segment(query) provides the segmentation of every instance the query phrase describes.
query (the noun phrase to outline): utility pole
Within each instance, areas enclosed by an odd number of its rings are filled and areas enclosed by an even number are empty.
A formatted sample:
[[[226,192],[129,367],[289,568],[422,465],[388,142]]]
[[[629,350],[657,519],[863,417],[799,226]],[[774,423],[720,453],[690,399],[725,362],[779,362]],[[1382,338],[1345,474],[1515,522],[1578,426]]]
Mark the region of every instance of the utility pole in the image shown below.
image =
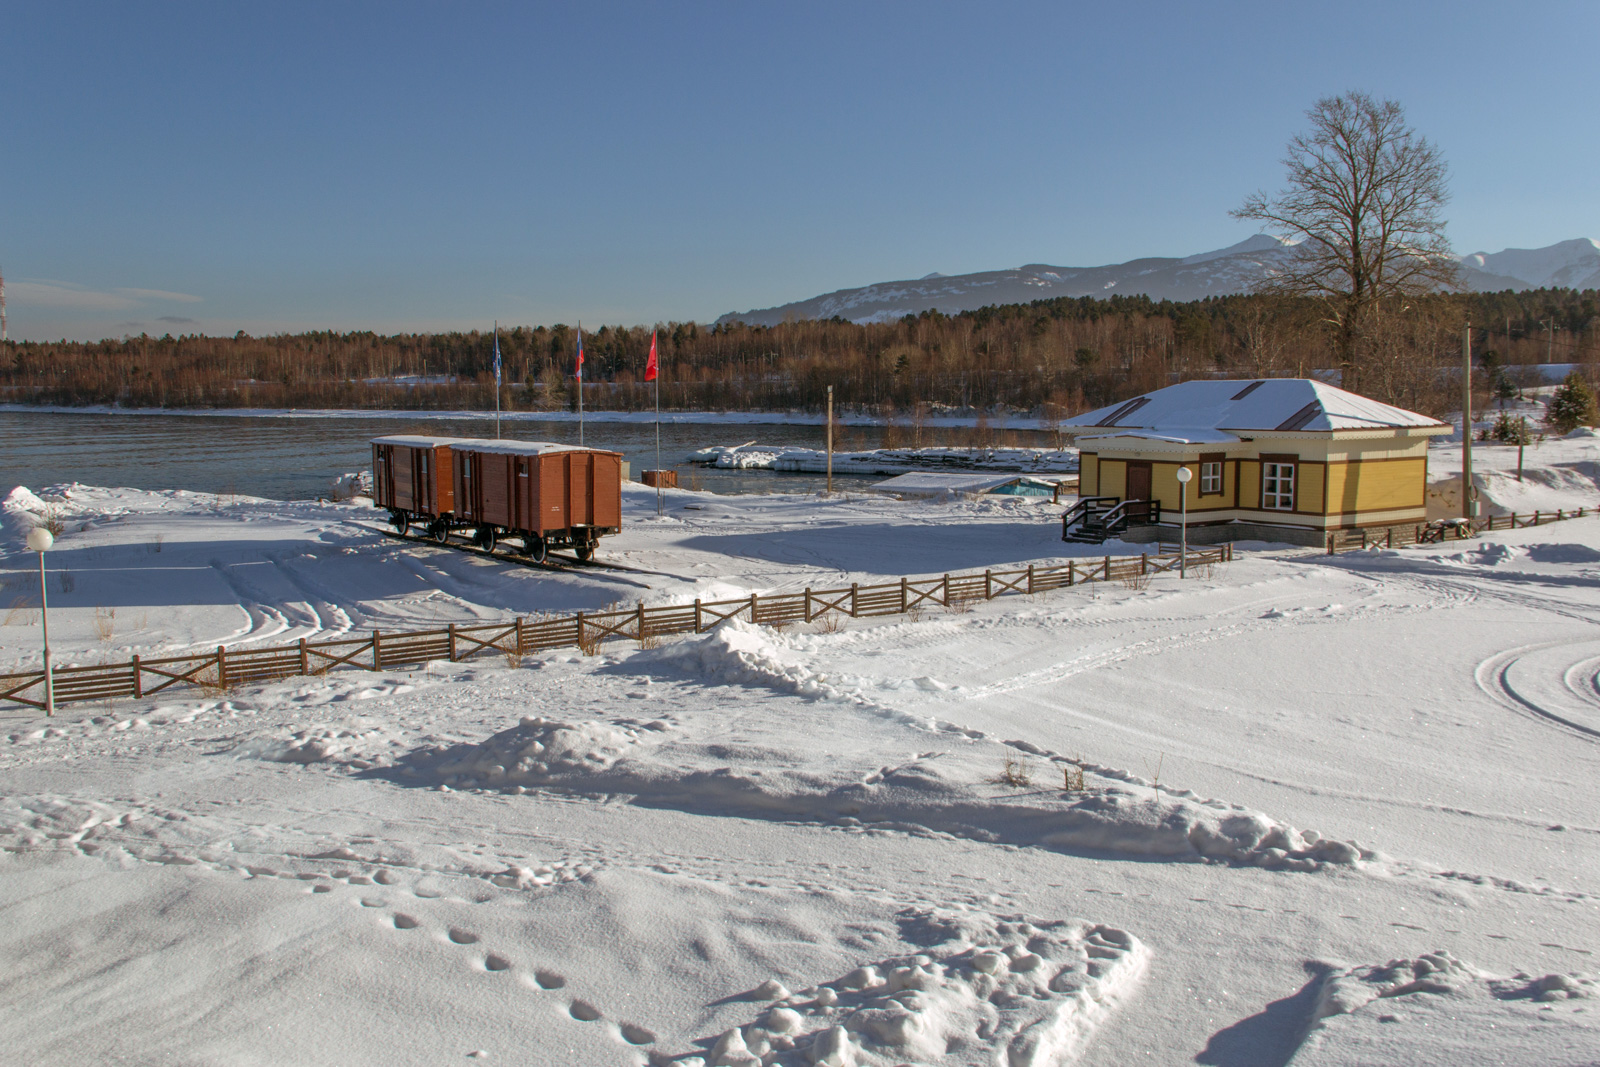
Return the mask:
[[[8,339],[7,330],[7,320],[4,287],[3,272],[0,272],[0,342],[4,342]]]
[[[827,389],[827,412],[826,435],[827,462],[826,466],[827,474],[826,494],[831,497],[832,492],[833,468],[833,386],[829,385]]]
[[[1463,517],[1469,520],[1477,518],[1478,505],[1473,496],[1472,471],[1471,327],[1469,320],[1464,331],[1463,354],[1463,400],[1462,425],[1463,447],[1462,490]]]

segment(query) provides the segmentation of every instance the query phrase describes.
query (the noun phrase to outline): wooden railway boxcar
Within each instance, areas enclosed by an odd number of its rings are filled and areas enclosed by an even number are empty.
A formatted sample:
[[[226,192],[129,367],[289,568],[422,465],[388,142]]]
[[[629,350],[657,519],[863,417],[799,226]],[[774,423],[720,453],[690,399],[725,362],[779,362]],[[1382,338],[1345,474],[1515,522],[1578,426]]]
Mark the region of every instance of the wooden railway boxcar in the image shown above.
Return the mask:
[[[442,541],[448,534],[449,518],[455,510],[452,447],[461,439],[406,435],[395,435],[372,439],[374,505],[387,509],[397,530],[403,533],[412,522],[421,521],[428,523],[429,532]]]
[[[621,521],[622,454],[613,451],[539,442],[473,440],[453,442],[452,457],[456,524],[474,526],[476,543],[490,550],[501,536],[519,537],[524,554],[541,561],[550,547],[571,547],[581,561],[591,558],[599,537],[619,532]]]

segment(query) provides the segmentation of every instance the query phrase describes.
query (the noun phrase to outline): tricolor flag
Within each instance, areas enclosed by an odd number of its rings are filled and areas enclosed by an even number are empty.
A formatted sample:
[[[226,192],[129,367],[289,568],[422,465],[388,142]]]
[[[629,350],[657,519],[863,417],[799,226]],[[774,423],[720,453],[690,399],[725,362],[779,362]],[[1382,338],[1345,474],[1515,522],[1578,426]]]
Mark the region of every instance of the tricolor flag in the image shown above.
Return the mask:
[[[657,379],[658,375],[657,342],[656,334],[653,330],[650,349],[645,371],[645,381],[651,381]]]
[[[583,352],[581,324],[578,325],[577,332],[577,350],[574,376],[581,380],[584,359]]]
[[[497,323],[494,331],[493,364],[494,374],[497,387],[500,387],[502,379],[502,364],[501,353],[498,344],[498,340]]]

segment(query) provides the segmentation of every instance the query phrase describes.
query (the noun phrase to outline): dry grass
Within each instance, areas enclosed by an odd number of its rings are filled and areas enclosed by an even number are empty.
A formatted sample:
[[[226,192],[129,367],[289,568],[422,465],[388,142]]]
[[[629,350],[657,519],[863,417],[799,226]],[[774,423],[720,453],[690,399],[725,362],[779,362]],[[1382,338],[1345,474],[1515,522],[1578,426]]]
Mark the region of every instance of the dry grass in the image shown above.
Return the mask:
[[[820,633],[836,633],[843,629],[846,616],[841,612],[829,610],[813,618],[813,623]]]
[[[38,520],[38,525],[42,526],[51,533],[53,537],[59,538],[66,530],[64,511],[60,505],[47,505]]]
[[[67,570],[62,570],[57,572],[57,583],[61,593],[66,594],[74,592],[76,587],[76,582],[75,577],[71,571]]]
[[[1085,790],[1084,771],[1081,765],[1073,764],[1063,765],[1064,784],[1063,789],[1068,792],[1081,792]]]
[[[115,628],[115,609],[96,606],[93,610],[93,627],[98,640],[103,643],[108,643],[113,639]]]
[[[1151,583],[1152,575],[1148,573],[1140,573],[1135,570],[1119,578],[1120,584],[1129,589],[1136,590],[1146,590]]]
[[[36,600],[25,595],[17,597],[13,600],[1,625],[8,626],[18,625],[23,626],[29,626],[34,625],[38,605]]]
[[[990,781],[994,784],[1004,785],[1016,788],[1025,788],[1033,785],[1031,773],[1026,757],[1018,756],[1008,753],[1004,757],[1003,769]]]
[[[585,656],[595,656],[599,654],[602,638],[598,632],[585,629],[579,632],[577,645],[581,653]]]
[[[517,650],[507,650],[504,654],[505,661],[508,668],[513,669],[519,669],[523,666],[525,657],[523,653]]]
[[[641,650],[653,649],[661,646],[663,642],[663,636],[648,629],[643,629],[637,638],[638,646]]]

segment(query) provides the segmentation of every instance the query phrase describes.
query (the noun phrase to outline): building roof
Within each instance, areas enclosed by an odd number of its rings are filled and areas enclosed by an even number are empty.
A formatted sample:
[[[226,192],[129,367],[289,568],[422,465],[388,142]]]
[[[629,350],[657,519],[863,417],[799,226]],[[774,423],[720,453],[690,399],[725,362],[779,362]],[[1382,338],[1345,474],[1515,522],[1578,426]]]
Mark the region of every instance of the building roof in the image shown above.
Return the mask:
[[[1078,429],[1077,438],[1138,437],[1184,443],[1221,443],[1238,440],[1238,433],[1307,432],[1349,430],[1414,429],[1446,432],[1451,428],[1435,419],[1367,398],[1312,379],[1192,380],[1158,390],[1062,421],[1062,429]]]
[[[539,455],[566,452],[600,453],[622,455],[612,450],[550,442],[533,442],[499,439],[483,439],[421,436],[417,435],[391,435],[372,439],[372,444],[387,444],[421,448],[448,446],[458,450],[500,454]]]
[[[394,445],[415,448],[429,448],[454,444],[458,442],[459,438],[425,436],[421,435],[390,435],[373,438],[370,443],[377,444]]]

